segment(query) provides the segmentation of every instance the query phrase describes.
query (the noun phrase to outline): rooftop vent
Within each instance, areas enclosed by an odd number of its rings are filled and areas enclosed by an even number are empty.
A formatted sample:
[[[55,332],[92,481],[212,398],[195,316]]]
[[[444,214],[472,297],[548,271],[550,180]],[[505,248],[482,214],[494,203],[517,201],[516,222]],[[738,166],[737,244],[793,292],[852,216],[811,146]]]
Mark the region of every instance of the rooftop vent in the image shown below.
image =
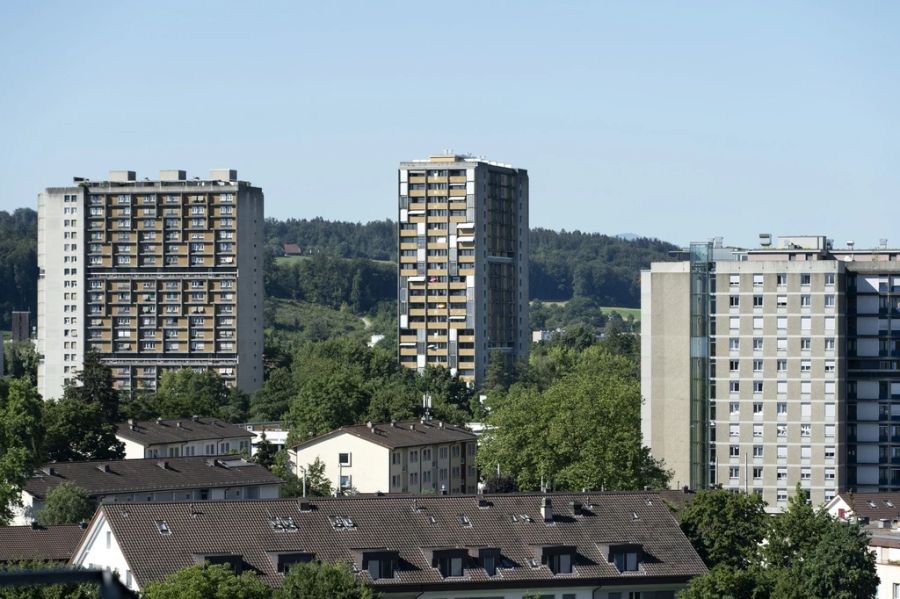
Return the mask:
[[[47,467],[42,468],[42,471],[45,475],[50,476],[56,476],[56,469],[50,466],[45,466]]]
[[[158,467],[164,470],[168,470],[169,469],[169,465],[168,461],[162,460],[164,461],[158,461],[157,464]]]
[[[578,516],[583,515],[583,504],[579,501],[573,501],[572,504],[572,509],[573,515]]]
[[[110,468],[108,464],[101,464],[97,466],[98,470],[105,473],[109,473],[110,472]]]
[[[332,516],[331,519],[332,527],[336,530],[355,529],[356,525],[354,521],[350,518],[346,516]]]
[[[466,514],[458,514],[458,520],[461,526],[467,528],[472,528],[472,523]]]
[[[631,513],[630,511],[630,518],[632,521],[636,521],[640,519],[637,513],[637,512],[632,511]]]
[[[181,421],[177,421],[176,423],[176,427],[178,428],[182,428],[182,423]]]
[[[136,430],[136,427],[134,419],[128,419],[128,423],[129,429],[133,431]]]
[[[419,504],[417,499],[414,499],[412,506],[412,511],[415,513],[421,513],[425,511],[426,511],[426,507],[420,504]]]
[[[156,419],[156,424],[158,425],[162,425],[162,419],[158,417]]]
[[[192,422],[199,422],[199,416],[197,415],[193,415],[191,418]]]

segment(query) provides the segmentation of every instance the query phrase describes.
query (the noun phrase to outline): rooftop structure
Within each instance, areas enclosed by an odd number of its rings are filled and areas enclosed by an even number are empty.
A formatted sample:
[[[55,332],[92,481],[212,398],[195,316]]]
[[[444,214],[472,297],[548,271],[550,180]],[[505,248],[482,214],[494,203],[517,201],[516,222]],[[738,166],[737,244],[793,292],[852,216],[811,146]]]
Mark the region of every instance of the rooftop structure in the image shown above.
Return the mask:
[[[191,456],[200,455],[223,455],[249,448],[253,434],[245,428],[231,424],[217,418],[195,416],[190,418],[142,421],[130,421],[118,424],[116,437],[125,444],[127,459]]]

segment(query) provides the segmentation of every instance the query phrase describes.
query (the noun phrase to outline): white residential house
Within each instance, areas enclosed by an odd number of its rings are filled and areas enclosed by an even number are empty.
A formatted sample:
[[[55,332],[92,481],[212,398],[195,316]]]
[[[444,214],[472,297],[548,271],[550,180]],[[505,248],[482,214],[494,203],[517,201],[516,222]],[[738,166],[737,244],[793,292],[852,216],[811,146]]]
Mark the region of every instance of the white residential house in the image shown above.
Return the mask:
[[[125,459],[131,459],[227,455],[245,452],[249,455],[253,434],[246,429],[219,419],[195,416],[191,418],[164,420],[138,421],[130,420],[118,425],[116,436],[125,446]]]
[[[477,488],[476,447],[476,435],[466,429],[433,420],[411,420],[384,424],[369,424],[344,427],[305,441],[290,449],[289,456],[298,477],[303,477],[305,469],[317,459],[325,463],[325,475],[338,489],[364,493],[475,493]]]
[[[825,508],[833,517],[862,524],[870,534],[869,547],[876,559],[876,571],[880,581],[875,599],[900,599],[900,492],[877,492],[855,493],[842,491],[826,504]]]

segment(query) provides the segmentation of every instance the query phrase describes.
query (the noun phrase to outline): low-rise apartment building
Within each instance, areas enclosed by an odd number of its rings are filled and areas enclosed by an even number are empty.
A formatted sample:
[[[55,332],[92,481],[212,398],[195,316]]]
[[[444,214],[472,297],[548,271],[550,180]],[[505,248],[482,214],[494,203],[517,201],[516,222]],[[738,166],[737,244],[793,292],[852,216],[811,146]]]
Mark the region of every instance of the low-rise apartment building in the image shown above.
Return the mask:
[[[479,597],[510,599],[534,595],[559,599],[672,599],[694,577],[707,571],[660,495],[649,491],[624,493],[554,494],[513,494],[477,496],[375,496],[204,503],[201,508],[184,503],[102,505],[93,518],[71,562],[73,566],[109,568],[131,589],[140,589],[182,568],[204,563],[229,564],[235,572],[254,571],[268,584],[278,588],[291,565],[314,560],[350,563],[353,573],[387,599],[461,599]]]
[[[63,482],[72,483],[83,490],[97,503],[123,503],[165,501],[200,501],[220,499],[240,499],[277,498],[282,480],[261,466],[238,458],[214,458],[192,457],[161,460],[133,460],[66,462],[48,464],[26,481],[21,496],[23,506],[17,509],[13,524],[23,525],[30,523],[42,508],[50,491]]]
[[[125,459],[228,455],[250,450],[250,444],[253,436],[250,431],[219,419],[195,416],[185,419],[138,421],[131,420],[118,425],[116,436],[125,446]]]
[[[410,420],[381,424],[346,426],[296,445],[288,452],[297,476],[302,477],[306,467],[319,458],[325,465],[325,474],[339,490],[364,493],[388,492],[393,493],[475,493],[477,488],[476,436],[466,429],[433,420]]]

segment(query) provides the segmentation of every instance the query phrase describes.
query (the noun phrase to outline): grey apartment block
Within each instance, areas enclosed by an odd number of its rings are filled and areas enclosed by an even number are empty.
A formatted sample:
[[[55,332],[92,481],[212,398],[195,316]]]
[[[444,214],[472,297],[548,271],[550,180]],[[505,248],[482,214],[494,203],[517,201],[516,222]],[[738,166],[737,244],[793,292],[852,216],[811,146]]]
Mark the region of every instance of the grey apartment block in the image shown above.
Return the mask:
[[[184,170],[163,171],[158,180],[138,180],[133,171],[112,171],[107,181],[76,180],[74,186],[49,188],[38,196],[38,351],[44,356],[38,371],[38,388],[45,399],[60,397],[64,387],[82,367],[86,351],[96,351],[112,369],[116,387],[125,392],[155,389],[163,372],[185,368],[214,370],[230,384],[250,393],[262,385],[263,275],[262,255],[263,249],[264,199],[261,189],[238,179],[235,170],[213,170],[208,179],[188,179]]]
[[[673,485],[701,488],[714,485],[761,494],[770,505],[782,508],[798,483],[809,491],[814,502],[823,503],[844,488],[865,491],[900,490],[900,250],[880,249],[872,250],[834,249],[824,236],[782,237],[776,245],[750,250],[722,248],[713,244],[693,244],[684,261],[653,264],[642,276],[642,434],[654,454],[674,470]]]
[[[489,356],[498,351],[512,360],[527,355],[530,343],[528,320],[528,171],[472,157],[449,155],[400,163],[398,176],[399,264],[398,290],[399,360],[403,366],[421,371],[430,365],[446,367],[466,381],[477,384],[483,380]]]

